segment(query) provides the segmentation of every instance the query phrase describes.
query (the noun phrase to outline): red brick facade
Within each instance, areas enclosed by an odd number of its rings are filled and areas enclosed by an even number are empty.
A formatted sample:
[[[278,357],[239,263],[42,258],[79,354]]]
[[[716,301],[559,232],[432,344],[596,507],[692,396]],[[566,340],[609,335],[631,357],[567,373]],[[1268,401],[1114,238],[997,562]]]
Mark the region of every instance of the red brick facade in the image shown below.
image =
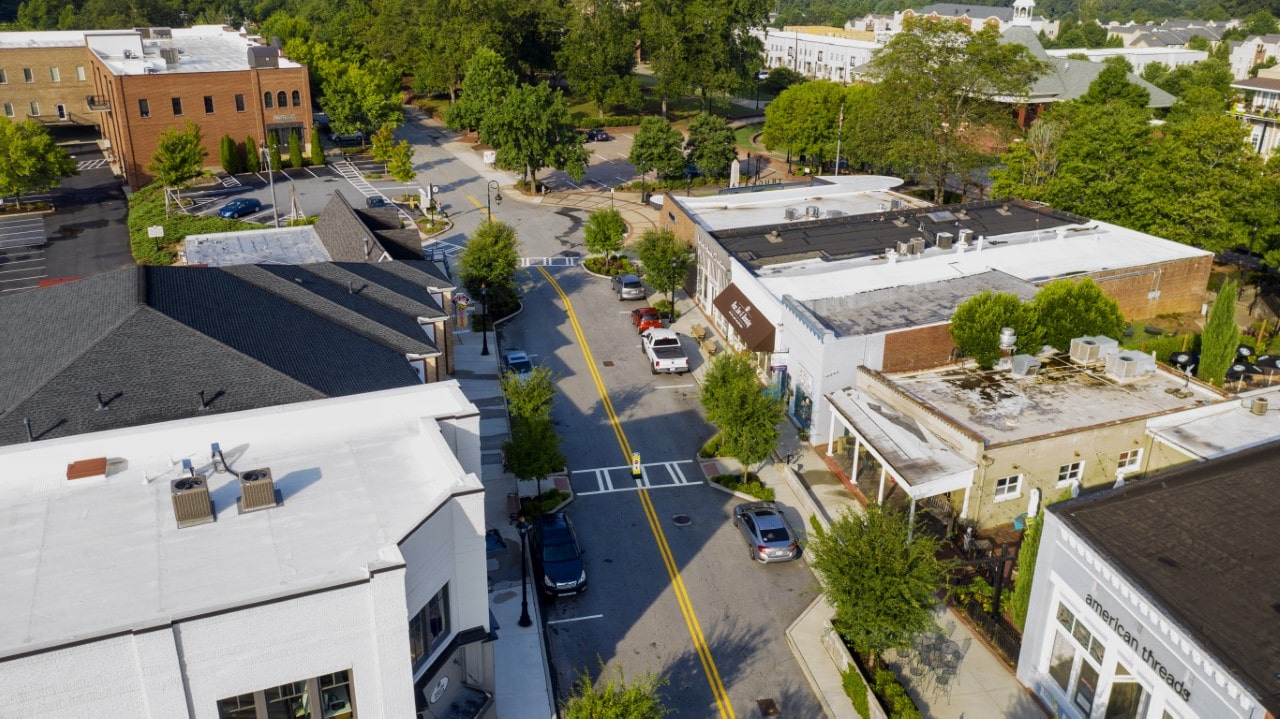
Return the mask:
[[[1089,275],[1106,294],[1118,302],[1125,319],[1144,319],[1166,314],[1185,313],[1198,315],[1206,298],[1208,278],[1212,267],[1212,255],[1197,257],[1139,267],[1092,273]]]
[[[948,364],[955,360],[953,354],[956,348],[950,334],[950,323],[913,328],[886,334],[882,367],[884,372],[901,372],[928,369]]]

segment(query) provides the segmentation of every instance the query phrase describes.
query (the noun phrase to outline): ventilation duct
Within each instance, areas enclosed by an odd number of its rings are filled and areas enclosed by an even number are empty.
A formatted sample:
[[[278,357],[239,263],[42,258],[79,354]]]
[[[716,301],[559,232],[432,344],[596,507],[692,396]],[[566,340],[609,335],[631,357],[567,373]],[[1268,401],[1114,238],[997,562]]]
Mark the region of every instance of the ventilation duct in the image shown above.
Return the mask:
[[[1138,380],[1155,373],[1155,360],[1149,355],[1143,352],[1132,350],[1124,350],[1111,355],[1106,359],[1106,373],[1112,378],[1120,382]]]

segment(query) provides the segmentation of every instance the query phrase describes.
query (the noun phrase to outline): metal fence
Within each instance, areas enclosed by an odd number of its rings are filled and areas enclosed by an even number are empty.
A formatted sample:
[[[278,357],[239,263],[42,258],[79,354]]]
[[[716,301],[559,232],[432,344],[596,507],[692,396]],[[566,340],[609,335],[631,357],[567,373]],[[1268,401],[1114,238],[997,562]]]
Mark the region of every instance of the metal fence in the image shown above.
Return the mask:
[[[1016,631],[1006,625],[1004,621],[992,617],[985,612],[975,603],[967,603],[960,606],[970,620],[992,646],[996,648],[1005,662],[1011,666],[1016,667],[1021,645],[1021,637]]]

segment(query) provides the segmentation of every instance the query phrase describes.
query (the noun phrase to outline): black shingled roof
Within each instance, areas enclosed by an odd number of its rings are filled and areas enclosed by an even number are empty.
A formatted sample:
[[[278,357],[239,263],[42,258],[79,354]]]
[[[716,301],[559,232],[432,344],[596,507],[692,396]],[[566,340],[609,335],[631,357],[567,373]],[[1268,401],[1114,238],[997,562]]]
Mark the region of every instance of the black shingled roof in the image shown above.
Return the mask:
[[[1061,519],[1163,607],[1167,615],[1215,657],[1275,715],[1280,713],[1280,574],[1280,441],[1131,484],[1125,488],[1049,507]]]
[[[316,233],[332,260],[339,262],[379,262],[384,253],[394,260],[422,260],[424,256],[420,236],[416,227],[402,229],[399,212],[396,208],[360,209],[353,208],[341,193],[335,191],[314,225]]]
[[[1012,201],[981,201],[961,204],[904,209],[726,230],[711,233],[725,250],[748,266],[757,269],[767,265],[813,258],[833,260],[877,255],[900,242],[924,235],[929,246],[933,246],[933,236],[940,231],[955,233],[962,228],[973,230],[975,236],[992,236],[1089,222],[1085,218],[1047,207]]]
[[[425,276],[420,269],[361,273],[367,291],[355,295],[321,275],[332,268],[323,263],[294,268],[256,268],[134,267],[33,291],[0,297],[0,398],[0,446],[28,441],[23,419],[27,417],[38,440],[184,418],[203,413],[234,411],[420,384],[404,354],[433,348],[417,327],[418,313],[403,314],[404,307],[439,312],[424,287],[400,276]],[[273,286],[305,273],[305,296]],[[208,408],[201,410],[199,391],[204,391]],[[98,410],[99,393],[109,409]],[[355,326],[358,316],[366,319],[367,327]],[[236,273],[256,275],[252,283]],[[378,301],[398,296],[399,302]]]

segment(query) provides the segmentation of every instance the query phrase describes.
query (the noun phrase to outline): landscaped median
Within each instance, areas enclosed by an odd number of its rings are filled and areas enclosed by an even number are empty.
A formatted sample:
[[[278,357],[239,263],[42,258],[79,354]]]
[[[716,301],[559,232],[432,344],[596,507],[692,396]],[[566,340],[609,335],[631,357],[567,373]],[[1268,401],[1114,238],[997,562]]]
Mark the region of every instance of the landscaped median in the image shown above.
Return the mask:
[[[134,193],[129,200],[128,224],[131,249],[134,258],[140,265],[172,265],[187,235],[234,231],[252,229],[261,226],[246,222],[218,217],[193,216],[170,204],[168,216],[165,211],[164,190],[159,184],[151,184]],[[154,226],[163,227],[163,237],[152,237],[148,229]]]

